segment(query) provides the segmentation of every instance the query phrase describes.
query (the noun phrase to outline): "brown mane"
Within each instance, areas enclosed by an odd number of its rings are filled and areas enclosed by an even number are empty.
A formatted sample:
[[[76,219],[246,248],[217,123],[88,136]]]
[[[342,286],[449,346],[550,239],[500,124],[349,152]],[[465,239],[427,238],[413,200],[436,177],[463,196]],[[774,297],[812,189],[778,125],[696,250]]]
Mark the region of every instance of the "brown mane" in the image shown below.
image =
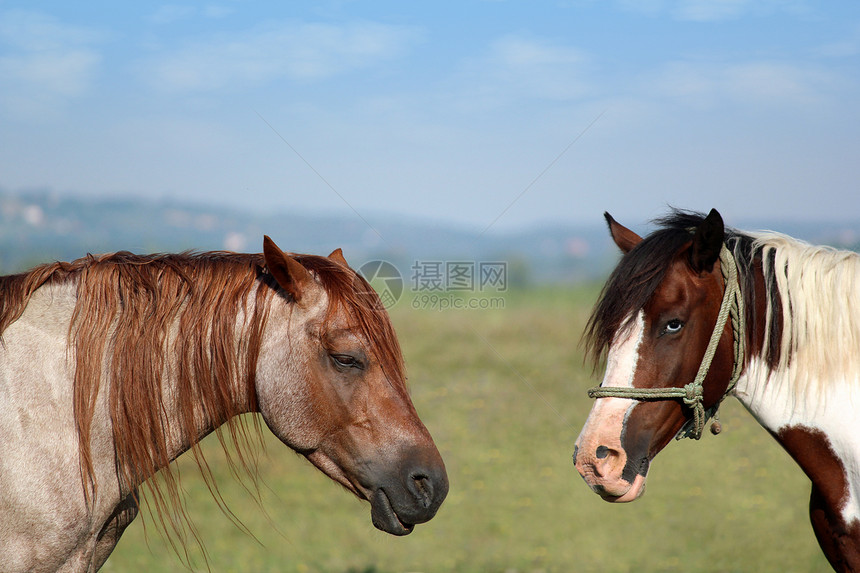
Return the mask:
[[[263,330],[267,322],[269,304],[275,294],[287,296],[267,273],[262,255],[220,252],[144,255],[121,252],[41,265],[24,274],[0,277],[0,333],[21,316],[32,294],[43,285],[77,281],[77,300],[69,330],[69,346],[75,350],[74,413],[79,438],[82,477],[88,501],[97,495],[91,447],[91,427],[100,386],[107,384],[119,482],[133,488],[161,468],[160,477],[147,482],[156,516],[163,529],[170,529],[184,546],[184,524],[191,526],[179,493],[178,477],[172,473],[167,445],[168,432],[182,432],[210,490],[225,511],[210,470],[197,444],[200,437],[192,434],[204,412],[216,427],[226,425],[235,454],[233,458],[220,430],[216,430],[231,468],[241,467],[253,476],[245,455],[251,436],[238,414],[257,410],[255,375]],[[360,275],[326,257],[297,254],[293,257],[318,278],[329,295],[327,319],[343,308],[393,384],[405,391],[402,355],[394,330],[376,293]],[[169,428],[164,413],[167,400],[179,414],[180,428]],[[166,393],[161,383],[169,375],[177,384]],[[180,519],[170,517],[169,505],[175,507]],[[260,431],[259,419],[255,418],[254,429]],[[244,317],[237,333],[237,317]]]

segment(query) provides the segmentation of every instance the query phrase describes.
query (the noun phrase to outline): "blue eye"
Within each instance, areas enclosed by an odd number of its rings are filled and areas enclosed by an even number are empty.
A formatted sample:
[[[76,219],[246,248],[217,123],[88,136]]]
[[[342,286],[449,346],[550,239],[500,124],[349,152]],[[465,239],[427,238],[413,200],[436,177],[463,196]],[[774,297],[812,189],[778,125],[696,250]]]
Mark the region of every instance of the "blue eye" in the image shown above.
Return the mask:
[[[670,319],[666,324],[663,332],[666,334],[676,334],[680,332],[684,325],[684,323],[679,319]]]

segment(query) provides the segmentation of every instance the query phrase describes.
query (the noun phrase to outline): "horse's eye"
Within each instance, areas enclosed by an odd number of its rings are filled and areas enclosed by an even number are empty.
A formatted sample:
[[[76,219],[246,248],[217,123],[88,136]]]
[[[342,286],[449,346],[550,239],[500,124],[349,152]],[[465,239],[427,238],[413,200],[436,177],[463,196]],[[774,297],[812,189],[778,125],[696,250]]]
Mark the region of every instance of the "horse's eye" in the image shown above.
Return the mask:
[[[361,362],[356,358],[352,356],[344,354],[330,354],[330,356],[335,365],[341,368],[361,368],[362,366]]]
[[[684,324],[680,319],[670,319],[666,324],[664,328],[664,334],[675,334],[681,331]]]

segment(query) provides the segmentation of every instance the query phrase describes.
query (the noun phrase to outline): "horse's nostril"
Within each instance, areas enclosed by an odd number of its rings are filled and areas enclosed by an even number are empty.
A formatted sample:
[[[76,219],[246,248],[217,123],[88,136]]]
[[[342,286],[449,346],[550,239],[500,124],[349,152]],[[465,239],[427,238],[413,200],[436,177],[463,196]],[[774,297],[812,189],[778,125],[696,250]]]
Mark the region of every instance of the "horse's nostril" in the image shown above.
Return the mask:
[[[432,504],[434,489],[431,479],[427,475],[420,473],[415,473],[410,476],[409,484],[408,487],[421,505],[426,509]]]
[[[592,456],[588,462],[589,467],[593,470],[595,476],[602,477],[609,476],[621,471],[624,466],[625,457],[621,451],[604,445],[599,445],[593,451]]]

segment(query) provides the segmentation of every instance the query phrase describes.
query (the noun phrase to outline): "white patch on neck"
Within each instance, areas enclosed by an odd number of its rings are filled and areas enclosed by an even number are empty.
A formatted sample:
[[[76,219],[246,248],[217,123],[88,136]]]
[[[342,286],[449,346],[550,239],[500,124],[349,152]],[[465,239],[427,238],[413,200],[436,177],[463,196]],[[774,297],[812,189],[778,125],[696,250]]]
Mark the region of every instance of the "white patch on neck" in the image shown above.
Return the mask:
[[[761,425],[775,433],[787,428],[800,426],[821,432],[829,438],[831,448],[843,465],[848,485],[848,494],[844,504],[840,509],[844,522],[848,524],[860,519],[860,443],[856,437],[860,428],[860,388],[855,377],[838,379],[819,384],[818,388],[826,389],[827,399],[815,392],[798,393],[791,383],[795,378],[792,365],[785,371],[774,374],[760,357],[753,357],[734,392],[736,396],[758,421]]]

